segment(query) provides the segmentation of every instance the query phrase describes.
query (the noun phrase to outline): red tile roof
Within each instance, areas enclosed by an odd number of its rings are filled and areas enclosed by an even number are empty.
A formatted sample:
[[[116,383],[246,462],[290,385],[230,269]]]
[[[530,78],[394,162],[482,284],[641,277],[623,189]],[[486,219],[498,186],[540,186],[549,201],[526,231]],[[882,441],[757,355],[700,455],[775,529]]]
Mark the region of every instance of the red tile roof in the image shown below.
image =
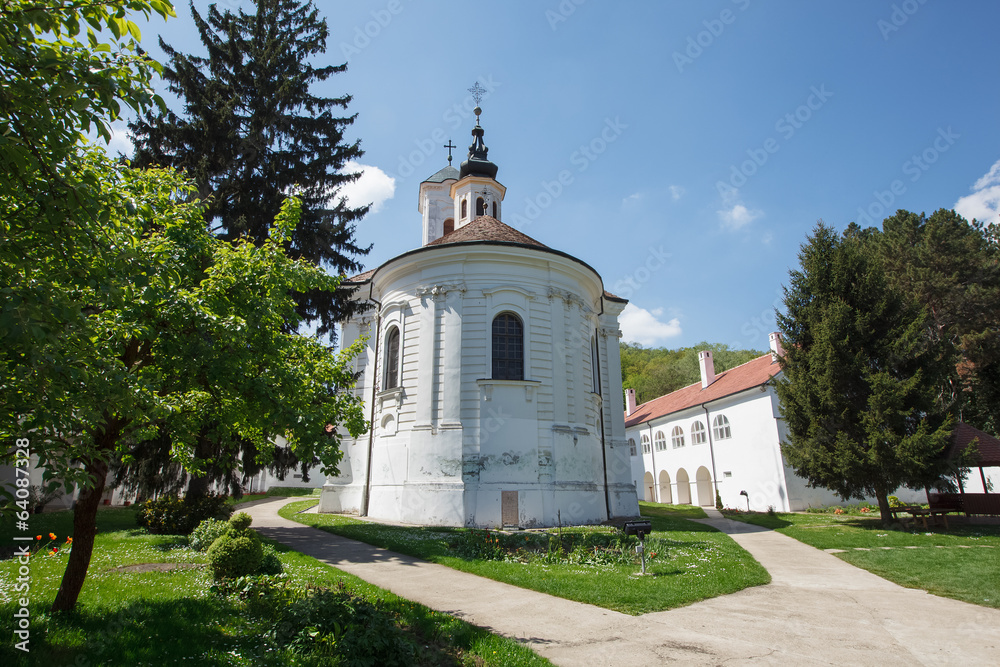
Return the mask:
[[[368,281],[372,276],[375,273],[376,269],[371,269],[365,272],[349,277],[345,278],[344,283],[363,283]]]
[[[639,405],[631,415],[626,415],[625,427],[627,428],[711,401],[731,395],[766,383],[781,370],[779,362],[773,362],[770,352],[751,361],[723,372],[717,376],[714,382],[703,390],[700,381],[661,397]]]
[[[466,224],[427,244],[428,246],[481,241],[490,241],[522,244],[544,248],[548,248],[543,244],[490,216],[481,216]]]
[[[974,440],[978,439],[972,454],[976,465],[987,467],[1000,466],[1000,440],[989,434],[964,423],[960,422],[956,426],[952,436],[952,447],[950,457],[963,450]]]

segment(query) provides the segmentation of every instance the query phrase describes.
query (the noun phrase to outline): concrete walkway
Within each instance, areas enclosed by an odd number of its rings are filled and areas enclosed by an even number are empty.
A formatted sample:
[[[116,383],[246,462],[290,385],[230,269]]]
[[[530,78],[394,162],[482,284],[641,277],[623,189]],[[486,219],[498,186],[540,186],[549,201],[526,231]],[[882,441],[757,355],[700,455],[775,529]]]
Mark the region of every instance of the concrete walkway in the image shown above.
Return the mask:
[[[827,665],[960,665],[968,667],[1000,664],[1000,610],[989,609],[901,587],[779,533],[727,520],[712,509],[704,522],[729,534],[771,573],[772,583],[677,609],[633,616],[526,590],[336,536],[280,518],[276,511],[289,500],[281,498],[244,509],[254,517],[254,528],[266,536],[399,595],[521,641],[558,665]]]

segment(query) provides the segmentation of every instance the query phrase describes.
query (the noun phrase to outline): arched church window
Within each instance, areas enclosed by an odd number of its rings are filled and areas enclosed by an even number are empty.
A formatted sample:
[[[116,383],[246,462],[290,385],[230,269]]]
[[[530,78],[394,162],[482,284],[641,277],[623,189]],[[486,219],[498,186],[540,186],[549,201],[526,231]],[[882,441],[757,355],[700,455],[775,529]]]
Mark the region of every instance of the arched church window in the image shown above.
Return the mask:
[[[399,386],[399,377],[400,337],[398,327],[393,326],[386,335],[385,362],[385,376],[383,388],[387,390],[395,388]]]
[[[478,197],[476,204],[476,217],[486,215],[486,206],[485,201],[483,197]]]
[[[671,436],[672,448],[679,448],[685,446],[685,438],[683,430],[680,426],[676,426],[672,429]]]
[[[642,450],[644,454],[650,453],[650,442],[648,436],[645,434],[641,436],[641,440]]]
[[[516,314],[507,312],[499,315],[494,318],[492,326],[492,378],[504,380],[524,380],[524,357],[523,324]]]
[[[497,218],[498,218],[497,213],[497,204],[494,200],[494,202],[492,202],[492,217]]]
[[[628,442],[629,444],[630,456],[637,456],[637,450],[636,443],[634,438],[629,438]]]
[[[731,437],[731,430],[729,421],[725,415],[718,415],[713,422],[713,434],[715,439],[718,440],[726,439]]]
[[[596,336],[592,337],[591,346],[592,367],[593,375],[593,392],[601,395],[600,364],[600,359]]]
[[[447,218],[443,224],[443,235],[445,235],[453,231],[454,231],[454,218]]]
[[[464,221],[468,214],[468,203],[466,199],[462,199],[461,204],[461,217]]]

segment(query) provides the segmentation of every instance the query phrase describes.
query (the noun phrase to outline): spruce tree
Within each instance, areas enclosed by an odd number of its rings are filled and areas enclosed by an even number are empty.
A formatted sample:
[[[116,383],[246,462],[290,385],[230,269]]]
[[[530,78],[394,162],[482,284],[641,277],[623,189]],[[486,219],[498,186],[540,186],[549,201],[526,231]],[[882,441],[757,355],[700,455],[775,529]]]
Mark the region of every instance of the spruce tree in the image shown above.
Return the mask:
[[[1000,246],[996,241],[996,230],[975,221],[970,223],[952,210],[940,209],[928,217],[902,210],[883,221],[882,231],[871,229],[890,282],[904,294],[926,308],[929,316],[928,337],[948,367],[939,390],[942,404],[952,404],[961,420],[978,428],[995,433],[1000,429]]]
[[[783,375],[776,384],[788,433],[781,450],[788,464],[813,485],[832,489],[844,499],[877,497],[883,522],[891,521],[887,496],[901,484],[917,488],[938,483],[949,467],[945,457],[953,423],[936,399],[943,366],[926,337],[927,313],[891,286],[870,236],[852,228],[842,237],[821,222],[800,252],[801,269],[790,271],[790,285],[784,289],[785,312],[776,315],[784,340]]]
[[[337,111],[346,109],[352,97],[325,98],[311,93],[310,87],[346,70],[346,65],[315,67],[308,61],[325,51],[329,27],[312,3],[295,0],[254,0],[256,11],[250,14],[210,6],[205,18],[191,5],[192,16],[208,56],[182,54],[160,39],[168,60],[162,73],[170,91],[180,99],[182,112],[147,113],[131,125],[136,147],[134,162],[137,166],[168,166],[184,170],[197,185],[198,195],[208,203],[205,216],[216,235],[227,241],[247,236],[260,246],[267,238],[268,230],[287,195],[295,194],[302,202],[302,220],[287,248],[291,257],[304,258],[336,274],[360,271],[359,259],[369,251],[355,243],[355,225],[369,207],[349,207],[337,191],[358,176],[341,173],[346,163],[363,155],[359,141],[347,142],[344,134],[356,116],[339,116]],[[299,313],[308,321],[318,320],[318,332],[332,335],[335,323],[351,309],[345,289],[333,296],[317,292],[298,295]]]

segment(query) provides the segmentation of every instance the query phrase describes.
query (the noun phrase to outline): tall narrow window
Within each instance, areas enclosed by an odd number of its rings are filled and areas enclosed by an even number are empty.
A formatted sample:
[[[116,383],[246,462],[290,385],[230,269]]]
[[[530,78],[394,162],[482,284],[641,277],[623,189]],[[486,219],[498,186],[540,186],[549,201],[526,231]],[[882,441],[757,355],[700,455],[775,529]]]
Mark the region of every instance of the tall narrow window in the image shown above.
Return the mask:
[[[593,392],[601,395],[600,362],[600,356],[596,336],[592,337],[591,350],[592,363],[593,381]]]
[[[497,218],[497,202],[495,201],[493,202],[492,203],[492,217]]]
[[[672,429],[671,436],[672,448],[679,448],[685,446],[685,438],[683,430],[680,426],[676,426]]]
[[[633,438],[629,438],[628,442],[630,451],[630,456],[637,456],[637,449],[635,440]]]
[[[478,197],[476,204],[476,216],[478,217],[486,215],[486,206],[484,198]]]
[[[448,218],[444,220],[443,227],[443,235],[445,235],[453,231],[454,231],[454,218]]]
[[[468,214],[468,202],[465,198],[461,202],[461,219],[465,219]]]
[[[729,421],[725,415],[718,415],[713,421],[713,435],[716,440],[726,439],[731,437],[731,430]]]
[[[385,360],[385,374],[384,389],[392,389],[399,386],[399,359],[400,355],[399,344],[400,340],[399,329],[393,326],[389,331],[386,337]]]
[[[502,313],[493,320],[492,329],[492,379],[524,380],[524,354],[523,325],[520,319],[512,313]]]
[[[641,440],[642,450],[644,454],[650,453],[650,444],[649,439],[647,435],[642,435]]]

